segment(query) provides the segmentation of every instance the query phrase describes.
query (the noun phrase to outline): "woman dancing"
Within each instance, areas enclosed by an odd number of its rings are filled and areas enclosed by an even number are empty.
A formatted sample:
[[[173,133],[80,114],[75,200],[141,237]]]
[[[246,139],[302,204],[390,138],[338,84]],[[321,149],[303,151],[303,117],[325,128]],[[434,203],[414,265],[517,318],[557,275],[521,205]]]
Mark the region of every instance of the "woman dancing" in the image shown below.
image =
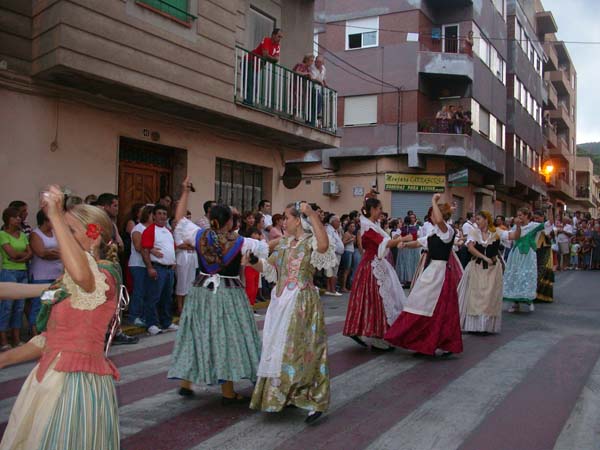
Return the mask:
[[[544,233],[540,233],[536,243],[537,275],[537,282],[536,301],[545,302],[549,303],[553,301],[553,287],[555,279],[555,275],[553,269],[552,246],[552,238]],[[535,222],[541,223],[545,222],[545,216],[543,210],[535,210],[533,217]]]
[[[532,215],[529,209],[525,207],[518,210],[517,217],[521,224],[521,235],[515,242],[506,264],[506,269],[503,282],[503,301],[513,303],[508,312],[519,312],[521,303],[529,305],[530,312],[534,311],[533,303],[537,295],[537,281],[538,273],[536,252],[538,239],[541,233],[548,235],[553,231],[553,219],[552,210],[550,209],[550,220],[544,223],[532,221]]]
[[[393,267],[385,258],[389,249],[412,239],[412,235],[401,236],[391,239],[378,223],[382,208],[380,200],[373,198],[366,198],[360,219],[360,236],[364,253],[353,280],[343,334],[351,338],[364,347],[369,346],[362,337],[370,338],[372,350],[390,350],[394,349],[381,340],[390,324],[394,322],[400,313],[405,298],[404,292]]]
[[[222,403],[226,405],[247,402],[247,398],[234,391],[234,383],[243,379],[255,381],[260,351],[260,340],[253,314],[240,279],[241,262],[243,253],[251,251],[260,255],[267,255],[268,247],[260,241],[242,237],[231,231],[233,223],[231,207],[217,204],[210,209],[210,228],[202,229],[186,218],[191,184],[187,176],[182,185],[182,194],[174,217],[177,223],[175,234],[181,241],[193,245],[198,255],[200,273],[188,293],[188,299],[184,304],[172,357],[171,369],[167,372],[169,378],[181,379],[179,394],[183,396],[193,396],[192,383],[221,384]]]
[[[466,240],[467,248],[472,257],[466,268],[458,288],[458,292],[461,317],[461,329],[466,332],[489,333],[498,333],[501,329],[503,274],[503,264],[499,253],[501,240],[514,240],[519,238],[521,231],[518,221],[514,231],[509,232],[496,229],[491,214],[486,211],[480,211],[475,217],[476,226],[471,229]]]
[[[399,279],[402,284],[406,286],[410,285],[416,272],[420,257],[420,249],[405,248],[403,249],[398,249],[397,257],[395,267]],[[419,227],[416,216],[414,213],[407,216],[403,225],[398,230],[401,236],[405,236],[412,235],[414,241],[418,238]],[[393,233],[391,237],[396,237]]]
[[[431,219],[434,226],[428,236],[420,238],[415,242],[403,243],[401,247],[423,247],[427,249],[429,263],[419,277],[405,302],[404,310],[386,333],[384,338],[391,344],[428,355],[459,353],[463,351],[457,292],[457,287],[462,274],[455,261],[451,259],[452,249],[454,242],[454,229],[447,223],[452,213],[450,205],[446,203],[438,205],[442,194],[435,194],[432,199],[432,210]]]
[[[112,223],[104,211],[94,206],[77,205],[64,215],[62,208],[64,201],[62,192],[55,186],[43,195],[43,205],[52,224],[60,249],[65,272],[42,296],[42,307],[37,320],[38,331],[44,331],[19,348],[0,354],[0,367],[40,358],[24,384],[14,406],[1,443],[0,449],[119,449],[119,426],[116,394],[113,379],[118,379],[117,368],[105,357],[104,342],[109,323],[115,314],[121,284],[116,248],[111,242]]]
[[[328,409],[330,396],[330,385],[327,352],[327,337],[323,311],[318,291],[312,282],[315,271],[323,269],[328,272],[338,264],[335,252],[318,215],[306,202],[288,205],[285,211],[286,236],[282,239],[269,259],[256,260],[250,255],[249,262],[257,270],[263,273],[267,281],[276,283],[265,319],[262,352],[258,373],[258,380],[254,390],[250,408],[268,412],[280,411],[287,406],[294,406],[310,411],[305,421],[312,424]]]

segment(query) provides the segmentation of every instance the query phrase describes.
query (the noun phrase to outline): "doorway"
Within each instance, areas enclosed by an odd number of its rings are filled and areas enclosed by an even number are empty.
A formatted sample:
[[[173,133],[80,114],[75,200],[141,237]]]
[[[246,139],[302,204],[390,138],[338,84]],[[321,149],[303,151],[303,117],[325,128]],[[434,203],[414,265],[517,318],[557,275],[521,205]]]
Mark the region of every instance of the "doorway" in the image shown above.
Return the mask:
[[[442,46],[445,53],[459,53],[459,24],[449,24],[447,25],[443,25],[442,29],[443,33],[443,42]]]
[[[120,231],[127,220],[132,207],[135,203],[154,204],[163,195],[168,194],[173,196],[173,189],[174,167],[180,167],[181,161],[185,167],[187,150],[121,137],[119,145],[119,183],[118,187],[119,203],[119,211],[118,222]]]

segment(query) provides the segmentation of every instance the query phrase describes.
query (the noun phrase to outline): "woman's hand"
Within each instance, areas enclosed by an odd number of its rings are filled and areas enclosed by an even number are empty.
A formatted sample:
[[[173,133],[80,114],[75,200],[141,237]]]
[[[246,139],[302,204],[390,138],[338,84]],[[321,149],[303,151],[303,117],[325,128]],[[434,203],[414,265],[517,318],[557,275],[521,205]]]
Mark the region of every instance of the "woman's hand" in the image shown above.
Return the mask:
[[[438,193],[435,193],[432,198],[432,202],[434,203],[438,203],[441,198],[442,198],[442,194]]]
[[[191,190],[192,184],[189,176],[186,176],[182,183],[183,192],[190,192]]]
[[[42,195],[41,207],[49,218],[52,216],[55,217],[63,212],[64,198],[64,194],[57,185],[50,185],[46,191]]]
[[[316,213],[312,208],[307,202],[301,202],[300,205],[300,212],[305,215],[305,216],[310,217],[316,214]]]

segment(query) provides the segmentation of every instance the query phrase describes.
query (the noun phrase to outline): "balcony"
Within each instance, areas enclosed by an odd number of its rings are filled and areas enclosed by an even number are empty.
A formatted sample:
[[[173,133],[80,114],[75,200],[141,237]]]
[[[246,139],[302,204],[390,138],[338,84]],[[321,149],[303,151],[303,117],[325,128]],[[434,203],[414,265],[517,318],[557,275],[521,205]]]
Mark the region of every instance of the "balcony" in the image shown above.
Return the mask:
[[[569,150],[568,144],[566,142],[563,138],[557,138],[557,146],[553,148],[550,148],[550,157],[557,157],[561,159],[570,165],[572,162],[572,155]]]
[[[567,183],[564,179],[557,176],[552,176],[549,180],[548,192],[564,200],[571,201],[574,199],[574,194],[572,186]]]
[[[558,30],[558,28],[551,11],[540,11],[535,14],[537,32],[540,33],[547,34],[556,33]]]
[[[238,104],[272,114],[284,119],[311,126],[319,130],[334,134],[337,130],[337,91],[323,86],[280,65],[269,62],[238,46],[236,52],[235,79],[235,100]]]
[[[420,73],[439,76],[456,76],[465,78],[471,81],[474,79],[474,75],[473,58],[467,54],[457,53],[425,51],[420,51],[418,57],[418,65]]]
[[[550,110],[550,118],[553,122],[558,123],[559,127],[563,127],[571,129],[573,128],[573,122],[571,117],[564,103],[559,102],[557,109]]]
[[[541,175],[524,164],[515,160],[515,168],[514,172],[515,180],[515,184],[519,184],[538,194],[543,195],[547,195],[547,187]]]
[[[595,200],[593,196],[589,187],[582,185],[578,185],[575,189],[575,197],[578,203],[579,203],[585,207],[590,208],[595,207]]]
[[[543,132],[544,136],[545,137],[548,144],[549,144],[548,147],[552,149],[556,149],[558,146],[558,137],[554,128],[550,123],[549,125],[545,125],[543,128]]]
[[[543,43],[543,47],[544,51],[548,58],[547,62],[545,64],[544,71],[549,72],[558,70],[558,56],[554,44],[555,41],[548,41]]]
[[[554,87],[552,83],[547,80],[544,80],[544,84],[546,89],[547,95],[547,102],[546,102],[549,107],[549,109],[555,109],[558,105],[558,94],[555,87]]]
[[[549,73],[549,80],[553,83],[556,88],[557,92],[561,95],[571,95],[573,91],[571,86],[570,79],[570,75],[568,71],[564,69],[559,69]]]

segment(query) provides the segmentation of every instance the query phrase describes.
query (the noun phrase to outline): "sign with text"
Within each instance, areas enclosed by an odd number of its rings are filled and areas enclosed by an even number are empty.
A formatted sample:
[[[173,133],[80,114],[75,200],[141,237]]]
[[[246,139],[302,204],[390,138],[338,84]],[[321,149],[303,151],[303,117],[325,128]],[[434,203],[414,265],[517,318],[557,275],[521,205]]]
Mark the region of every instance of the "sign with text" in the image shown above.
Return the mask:
[[[448,175],[448,185],[451,187],[464,187],[468,186],[469,179],[468,168],[460,171],[455,172]]]
[[[445,192],[446,177],[443,175],[427,175],[413,174],[385,173],[385,190],[390,191],[401,191],[424,192]]]

